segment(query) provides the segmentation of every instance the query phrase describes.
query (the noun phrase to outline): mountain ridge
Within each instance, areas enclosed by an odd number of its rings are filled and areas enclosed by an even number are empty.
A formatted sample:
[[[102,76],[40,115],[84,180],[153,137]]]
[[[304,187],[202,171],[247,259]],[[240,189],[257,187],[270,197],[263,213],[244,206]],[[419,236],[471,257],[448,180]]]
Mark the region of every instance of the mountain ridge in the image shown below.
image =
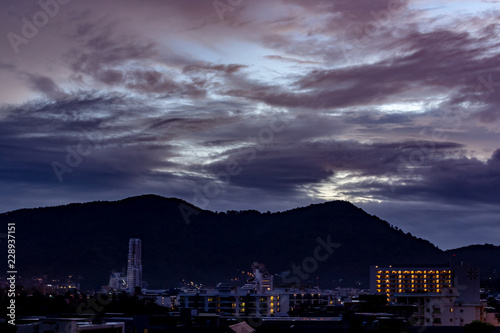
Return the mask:
[[[144,278],[153,287],[176,287],[183,280],[211,284],[232,278],[242,278],[240,272],[248,269],[253,261],[265,263],[271,273],[280,273],[301,266],[307,258],[313,257],[319,239],[326,240],[329,236],[331,241],[340,244],[325,262],[319,262],[316,269],[301,280],[325,287],[334,287],[338,285],[368,287],[368,270],[370,265],[386,265],[398,263],[441,263],[456,259],[453,255],[470,259],[472,250],[482,252],[481,247],[443,251],[430,242],[407,233],[347,201],[333,201],[296,208],[282,212],[264,213],[255,210],[216,212],[201,209],[181,199],[149,194],[112,201],[97,201],[39,208],[26,208],[0,214],[0,223],[16,222],[18,264],[27,278],[37,274],[62,275],[72,274],[83,276],[82,285],[92,287],[106,284],[111,271],[125,271],[129,238],[137,237],[143,240],[143,254]],[[480,265],[488,275],[500,267],[497,259]],[[187,221],[181,212],[180,205],[191,213]],[[493,253],[500,252],[500,246],[485,249]]]

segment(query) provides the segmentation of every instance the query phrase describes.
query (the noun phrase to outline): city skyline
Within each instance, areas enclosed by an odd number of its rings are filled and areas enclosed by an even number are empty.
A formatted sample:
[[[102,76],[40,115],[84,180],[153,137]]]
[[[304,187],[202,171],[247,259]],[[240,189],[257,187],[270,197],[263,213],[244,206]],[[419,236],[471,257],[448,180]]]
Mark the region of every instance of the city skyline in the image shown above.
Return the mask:
[[[405,230],[445,248],[487,243],[500,245],[500,113],[500,51],[498,44],[500,13],[497,1],[394,0],[312,1],[211,0],[187,1],[72,1],[62,0],[20,1],[6,0],[0,4],[0,155],[0,211],[102,200],[116,200],[149,193],[182,199],[203,209],[215,211],[239,210],[282,211],[331,200],[346,200]]]
[[[248,332],[279,326],[299,332],[334,328],[344,330],[359,326],[373,332],[383,326],[423,330],[427,327],[464,327],[478,333],[476,326],[493,329],[500,324],[500,306],[498,256],[499,247],[488,245],[469,247],[446,252],[363,211],[348,202],[332,202],[274,214],[251,211],[208,212],[196,211],[181,200],[156,196],[142,196],[113,203],[103,202],[20,211],[0,215],[0,219],[25,228],[17,234],[28,243],[36,243],[43,250],[38,256],[22,247],[18,253],[19,265],[24,267],[22,276],[2,277],[2,303],[8,303],[9,321],[3,320],[0,327],[15,326],[24,332],[78,332],[85,330],[113,332],[157,330],[168,332],[183,326],[190,332],[203,332],[208,326],[224,333],[224,327],[235,328],[243,325]],[[88,284],[96,279],[101,283],[111,267],[122,261],[127,253],[127,271],[118,272],[112,268],[108,285]],[[146,263],[146,277],[157,282],[151,289],[143,280],[143,258]],[[177,209],[183,205],[194,214],[189,222]],[[249,264],[253,256],[271,262],[272,271],[262,261]],[[83,256],[79,236],[90,232],[92,237],[82,237],[87,255]],[[58,234],[58,243],[42,233]],[[308,222],[308,228],[295,223],[297,218]],[[247,232],[238,236],[237,225]],[[261,218],[267,218],[276,223],[262,223]],[[43,230],[34,230],[33,225],[44,225]],[[41,271],[33,267],[43,261]],[[141,239],[127,236],[141,233]],[[73,228],[67,228],[67,220],[72,222]],[[161,222],[167,215],[170,223]],[[55,245],[51,250],[47,243]]]

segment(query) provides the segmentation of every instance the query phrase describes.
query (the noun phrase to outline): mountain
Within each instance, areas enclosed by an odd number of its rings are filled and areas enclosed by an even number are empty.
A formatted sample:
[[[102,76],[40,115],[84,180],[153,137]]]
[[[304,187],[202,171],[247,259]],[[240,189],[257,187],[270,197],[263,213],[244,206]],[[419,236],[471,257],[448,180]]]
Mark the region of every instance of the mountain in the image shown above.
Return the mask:
[[[459,258],[459,259],[467,262],[471,262],[481,267],[481,278],[485,280],[500,280],[500,246],[495,246],[491,244],[486,244],[482,245],[473,245],[445,251],[450,258]]]
[[[322,287],[333,287],[341,285],[368,287],[370,265],[385,265],[401,263],[445,263],[451,258],[462,255],[481,256],[481,247],[472,250],[442,251],[428,241],[411,236],[346,201],[328,202],[276,213],[261,213],[257,211],[243,211],[213,212],[200,209],[180,199],[149,195],[145,195],[112,202],[98,202],[32,209],[22,209],[0,215],[0,224],[5,231],[7,223],[16,223],[16,264],[20,275],[26,280],[35,275],[64,276],[80,276],[82,287],[93,287],[107,284],[111,271],[126,271],[129,238],[142,238],[143,277],[152,288],[178,286],[182,280],[213,285],[217,282],[242,276],[242,271],[248,271],[254,261],[264,263],[270,273],[277,274],[300,266],[300,273],[287,274],[287,279],[309,281]],[[488,269],[500,266],[500,256],[490,257]]]

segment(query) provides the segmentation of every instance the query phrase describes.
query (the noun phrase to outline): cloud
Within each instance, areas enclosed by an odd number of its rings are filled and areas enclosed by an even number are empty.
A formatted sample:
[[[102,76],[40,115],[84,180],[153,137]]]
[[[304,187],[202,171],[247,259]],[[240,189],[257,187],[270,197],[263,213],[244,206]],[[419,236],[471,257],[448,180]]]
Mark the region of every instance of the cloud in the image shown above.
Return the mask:
[[[301,64],[321,64],[321,62],[313,61],[301,60],[288,57],[285,57],[277,55],[269,55],[264,57],[268,59],[275,60],[285,62],[289,62]]]
[[[412,205],[421,213],[426,202],[434,209],[425,218],[444,218],[448,227],[460,219],[451,217],[448,207],[469,207],[476,213],[480,204],[488,205],[488,213],[481,217],[483,226],[498,219],[499,157],[500,61],[497,41],[500,13],[487,3],[466,3],[459,14],[447,2],[439,7],[416,1],[357,0],[351,1],[301,0],[269,2],[258,0],[235,5],[220,18],[211,1],[91,1],[73,3],[63,8],[15,57],[9,45],[0,48],[3,100],[15,101],[0,108],[0,171],[2,186],[20,189],[22,196],[16,201],[10,198],[12,190],[0,193],[3,210],[24,206],[25,198],[32,204],[75,200],[116,199],[142,193],[156,193],[191,200],[210,183],[222,184],[216,176],[235,160],[241,168],[209,203],[208,209],[251,208],[281,210],[324,200],[347,199],[360,203],[380,202],[385,205],[381,212],[389,215],[391,204],[398,207],[397,219]],[[33,5],[21,1],[3,6],[0,23],[4,31],[20,31],[19,17],[32,15]],[[60,183],[53,167],[54,161],[69,167]],[[268,132],[276,117],[286,125],[282,130]],[[82,161],[68,159],[68,148],[79,153]],[[416,221],[406,217],[408,225]]]
[[[226,74],[231,74],[239,71],[244,68],[246,68],[249,66],[238,64],[218,65],[210,64],[204,63],[206,64],[201,64],[191,65],[185,66],[183,70],[184,73],[188,73],[194,71],[202,71],[206,70],[209,71],[211,70],[218,71],[222,72]]]
[[[52,79],[46,76],[38,75],[27,74],[28,78],[31,88],[42,93],[47,97],[51,99],[56,99],[64,97],[66,95]]]
[[[10,63],[7,63],[0,61],[0,69],[5,70],[12,70],[16,68],[16,66]]]

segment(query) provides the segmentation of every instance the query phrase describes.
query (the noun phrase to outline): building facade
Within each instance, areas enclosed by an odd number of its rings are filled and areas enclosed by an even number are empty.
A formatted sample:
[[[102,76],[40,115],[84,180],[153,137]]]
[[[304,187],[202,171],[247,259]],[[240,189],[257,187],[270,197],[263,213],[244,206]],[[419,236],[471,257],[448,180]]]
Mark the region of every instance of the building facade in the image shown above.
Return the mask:
[[[127,270],[127,289],[132,290],[138,287],[142,288],[143,281],[142,280],[142,260],[141,256],[142,248],[141,240],[137,238],[131,238],[129,242],[129,248]]]
[[[289,306],[289,296],[280,294],[278,291],[269,291],[261,292],[251,289],[240,289],[232,285],[221,284],[215,289],[203,289],[199,290],[185,291],[179,294],[179,308],[192,308],[204,313],[214,313],[223,316],[261,316],[265,317],[278,316],[288,316]]]
[[[232,285],[221,284],[215,289],[184,290],[178,296],[179,307],[195,309],[202,313],[211,313],[218,314],[222,316],[250,316],[273,317],[288,317],[290,311],[299,310],[309,308],[317,308],[329,306],[338,306],[343,305],[345,301],[349,300],[353,297],[365,293],[359,289],[341,288],[335,290],[305,289],[292,288],[288,289],[277,289],[260,291],[256,289],[239,288]]]
[[[370,266],[370,287],[372,294],[385,295],[390,304],[411,306],[415,308],[411,320],[413,325],[422,326],[462,326],[475,320],[486,321],[485,304],[480,301],[479,269],[460,263],[455,265],[392,266],[386,267]]]
[[[453,275],[450,267],[443,265],[432,266],[411,267],[392,266],[384,267],[374,266],[370,267],[370,289],[372,294],[386,294],[388,302],[396,302],[396,295],[403,293],[410,294],[416,294],[439,293],[445,288],[452,286]]]

